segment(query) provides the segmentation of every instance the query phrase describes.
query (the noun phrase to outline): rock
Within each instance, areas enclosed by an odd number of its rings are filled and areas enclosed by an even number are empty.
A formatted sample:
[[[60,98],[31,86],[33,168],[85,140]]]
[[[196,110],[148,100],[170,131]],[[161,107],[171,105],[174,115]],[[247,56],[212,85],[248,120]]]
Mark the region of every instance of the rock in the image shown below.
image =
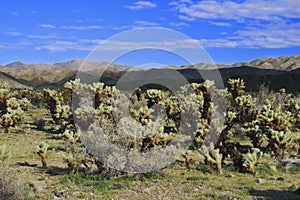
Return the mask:
[[[58,198],[60,198],[64,196],[64,192],[62,191],[57,192],[59,191],[57,191],[55,191],[53,192],[55,197]]]
[[[257,178],[259,179],[256,179],[256,182],[260,184],[265,182],[265,180],[261,178]]]
[[[150,188],[144,188],[144,190],[143,188],[141,192],[144,193],[150,193]]]

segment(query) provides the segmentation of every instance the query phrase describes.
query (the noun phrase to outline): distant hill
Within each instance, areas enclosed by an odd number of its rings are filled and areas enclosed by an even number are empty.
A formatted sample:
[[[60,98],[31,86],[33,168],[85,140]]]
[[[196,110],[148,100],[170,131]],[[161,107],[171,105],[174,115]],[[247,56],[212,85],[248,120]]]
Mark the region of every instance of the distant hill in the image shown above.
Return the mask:
[[[53,65],[48,64],[44,63],[32,64],[25,64],[21,62],[17,61],[19,62],[15,62],[5,65],[6,68],[15,69],[29,69],[38,71],[47,70],[51,70],[53,69]]]
[[[19,62],[14,62],[0,68],[0,75],[1,81],[11,81],[12,84],[20,86],[40,88],[61,88],[64,83],[69,80],[75,79],[79,68],[81,73],[85,74],[84,77],[88,80],[92,77],[102,74],[101,79],[105,84],[111,85],[115,85],[122,76],[130,71],[133,75],[132,77],[138,77],[142,80],[147,70],[159,70],[155,72],[162,74],[169,70],[175,70],[182,74],[189,82],[199,82],[203,81],[201,76],[198,72],[209,74],[215,70],[219,71],[225,84],[229,78],[243,78],[246,82],[248,90],[254,91],[258,90],[259,85],[264,83],[269,85],[270,89],[277,90],[284,87],[291,92],[300,92],[300,53],[293,56],[284,56],[276,58],[262,58],[249,62],[243,62],[230,65],[216,64],[218,65],[201,63],[193,65],[175,66],[167,66],[160,69],[139,68],[135,68],[131,66],[123,66],[101,61],[94,62],[77,59],[65,62],[57,63],[52,65],[43,63],[33,64],[26,64]],[[133,81],[129,78],[128,82]],[[103,70],[109,66],[109,69]]]
[[[102,61],[87,61],[80,59],[76,59],[68,61],[52,64],[41,63],[33,64],[25,64],[21,62],[15,62],[8,64],[4,66],[5,68],[14,69],[27,69],[37,71],[53,70],[55,69],[62,68],[72,70],[79,70],[85,71],[98,69],[109,68],[112,70],[120,71],[127,70],[133,68],[132,66],[124,66]]]
[[[25,83],[27,82],[23,82],[5,73],[1,72],[0,73],[0,77],[1,83],[6,83],[10,85],[12,87],[17,88],[21,88],[30,87]]]
[[[284,56],[276,58],[262,58],[254,60],[250,62],[240,62],[232,65],[232,67],[237,67],[244,66],[255,67],[265,69],[272,69],[289,71],[294,70],[300,68],[300,54],[295,54],[297,55],[289,56]]]

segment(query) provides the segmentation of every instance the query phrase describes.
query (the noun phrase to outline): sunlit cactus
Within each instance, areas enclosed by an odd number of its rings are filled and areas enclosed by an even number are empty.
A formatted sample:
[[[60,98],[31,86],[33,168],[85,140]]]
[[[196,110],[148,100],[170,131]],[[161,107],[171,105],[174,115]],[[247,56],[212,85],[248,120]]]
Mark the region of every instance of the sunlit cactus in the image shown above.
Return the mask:
[[[79,167],[83,164],[87,169],[88,167],[86,161],[88,157],[88,155],[84,146],[82,145],[80,135],[81,135],[81,131],[77,131],[67,130],[63,134],[66,139],[67,152],[62,153],[64,159],[67,164],[70,171],[70,173],[74,173],[78,171]]]
[[[143,125],[144,125],[148,124],[151,116],[151,114],[153,111],[154,110],[147,108],[149,107],[142,107],[137,110],[133,109],[130,110],[132,117],[138,121]]]
[[[243,79],[237,78],[239,79],[229,79],[228,83],[229,85],[228,91],[229,89],[229,91],[232,95],[233,99],[234,99],[243,94],[244,94],[245,90],[244,92],[245,87],[245,83]]]
[[[162,90],[154,89],[148,89],[145,94],[145,98],[147,99],[148,103],[148,107],[150,107],[155,104],[158,104],[164,97],[164,92]]]
[[[80,142],[80,133],[75,131],[70,130],[66,130],[63,135],[66,137],[67,141],[68,142],[72,144],[73,145]]]
[[[24,112],[28,110],[31,104],[30,101],[25,98],[17,99],[14,94],[9,87],[10,86],[3,84],[5,85],[0,85],[0,126],[2,126],[8,133],[10,127],[14,127],[19,124],[22,120],[24,115]]]
[[[48,152],[49,154],[48,150],[49,146],[47,143],[43,142],[41,143],[37,146],[37,150],[36,151],[37,155],[39,155],[41,159],[42,165],[43,168],[47,168],[47,164]]]
[[[66,152],[68,153],[61,153],[61,155],[62,155],[65,162],[67,163],[70,174],[73,174],[77,172],[79,168],[82,163],[81,159],[77,159],[79,158],[77,157],[71,152]]]
[[[282,108],[280,104],[275,107],[274,104],[274,99],[266,100],[266,102],[257,116],[255,121],[249,125],[246,130],[253,143],[254,146],[258,148],[262,148],[263,151],[271,151],[277,156],[285,156],[285,152],[291,145],[295,140],[291,136],[291,131],[296,121],[295,116],[290,112]]]
[[[260,158],[263,154],[260,150],[261,149],[256,148],[252,148],[251,151],[252,152],[249,152],[243,156],[243,165],[247,170],[248,171],[252,174],[255,174],[255,167],[257,164]]]
[[[62,130],[65,130],[66,127],[73,124],[73,113],[70,106],[66,104],[67,100],[64,99],[62,92],[61,92],[57,90],[45,89],[44,92],[45,97],[47,105],[47,107],[49,110],[53,120],[54,121],[56,125],[60,125]]]
[[[206,162],[211,164],[215,165],[217,172],[221,174],[222,172],[222,157],[223,157],[219,150],[220,149],[215,149],[213,143],[209,143],[211,144],[208,146],[202,146],[200,150],[199,150],[202,155],[205,156]]]

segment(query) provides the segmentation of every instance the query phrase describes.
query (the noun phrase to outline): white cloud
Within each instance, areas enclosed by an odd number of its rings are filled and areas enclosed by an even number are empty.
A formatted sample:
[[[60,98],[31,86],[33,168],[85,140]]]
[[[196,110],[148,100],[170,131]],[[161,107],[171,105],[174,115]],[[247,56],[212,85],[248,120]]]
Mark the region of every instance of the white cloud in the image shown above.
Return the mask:
[[[27,35],[28,38],[35,39],[53,39],[58,37],[54,34],[50,34],[52,35]]]
[[[189,0],[179,0],[180,3],[186,3],[193,4],[193,1]]]
[[[139,10],[149,8],[154,8],[158,6],[154,3],[147,1],[136,1],[138,2],[134,2],[133,5],[129,5],[125,6],[127,8],[131,10]]]
[[[160,27],[159,23],[146,21],[140,20],[136,20],[138,21],[134,21],[133,24],[129,25],[118,26],[116,27],[112,27],[113,30],[117,30],[132,29],[138,28],[149,27]]]
[[[189,25],[187,23],[183,22],[171,22],[169,25],[173,27],[189,27]]]
[[[40,50],[44,49],[48,50],[52,52],[61,52],[69,50],[84,50],[88,51],[93,49],[93,47],[91,46],[87,46],[86,44],[74,41],[65,41],[61,40],[61,41],[48,42],[45,44],[44,45],[35,47],[35,50]]]
[[[49,24],[40,24],[39,26],[43,28],[52,28],[50,29],[56,28],[55,25]]]
[[[226,22],[221,22],[209,21],[210,24],[218,26],[231,27],[232,25],[230,23]]]
[[[260,23],[256,23],[252,25],[247,26],[244,30],[240,30],[235,32],[235,36],[229,38],[229,39],[242,41],[241,44],[243,46],[253,47],[276,48],[300,47],[300,22],[296,23],[289,23],[286,21],[279,21],[281,22]]]
[[[173,2],[169,5],[175,6],[176,10],[182,15],[181,19],[184,19],[183,16],[187,17],[187,19],[221,19],[236,20],[238,21],[246,19],[272,20],[276,20],[280,18],[300,18],[300,9],[296,9],[300,7],[300,1],[292,0],[257,0],[236,2],[225,0],[226,1],[205,0],[194,3],[189,2],[187,3],[182,1]]]
[[[97,25],[92,25],[90,26],[63,26],[60,28],[65,29],[81,30],[86,30],[97,29],[101,29],[104,27]]]
[[[140,21],[134,21],[134,24],[140,26],[159,26],[159,24],[155,22],[151,22],[139,20]]]
[[[195,18],[183,15],[179,15],[179,19],[185,20],[188,21],[194,21],[195,19]]]
[[[146,47],[159,49],[160,48],[165,48],[171,51],[180,48],[190,49],[195,48],[196,41],[205,48],[283,48],[300,47],[300,22],[296,23],[288,20],[282,20],[274,22],[256,21],[251,21],[242,29],[232,33],[226,32],[221,32],[219,36],[217,35],[213,38],[201,38],[185,40],[172,40],[148,42],[111,41],[80,39],[76,41],[69,41],[59,40],[53,42],[49,41],[35,48],[38,49],[44,49],[52,51],[82,50],[89,51],[93,50],[96,46],[98,50],[107,51],[114,51],[138,49]],[[152,22],[143,22],[139,24],[146,24]],[[181,24],[172,24],[176,26]]]
[[[7,32],[8,35],[15,36],[21,36],[23,34],[19,32]]]
[[[197,48],[198,40],[187,39],[183,40],[165,41],[142,42],[128,41],[120,41],[112,40],[108,41],[102,40],[96,40],[82,39],[77,41],[65,41],[61,40],[53,42],[48,42],[43,45],[35,47],[36,50],[40,50],[45,49],[54,52],[64,51],[71,50],[83,50],[90,51],[95,48],[100,51],[117,51],[124,50],[141,49],[150,48],[159,49],[163,49],[161,48],[172,50],[182,48],[192,49],[193,48]]]
[[[0,45],[2,45],[1,48],[6,49],[22,49],[26,46],[28,46],[32,44],[26,40],[22,39],[21,41],[18,41],[14,43],[4,43]]]
[[[199,42],[204,48],[232,48],[237,47],[239,46],[239,42],[226,39],[200,39]]]

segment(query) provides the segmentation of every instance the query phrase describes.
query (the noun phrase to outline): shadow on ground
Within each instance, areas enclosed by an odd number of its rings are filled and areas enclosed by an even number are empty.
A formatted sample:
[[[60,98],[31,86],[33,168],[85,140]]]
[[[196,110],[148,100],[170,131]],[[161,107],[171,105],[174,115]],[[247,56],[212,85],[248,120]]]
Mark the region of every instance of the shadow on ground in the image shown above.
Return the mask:
[[[47,168],[46,173],[47,174],[53,176],[67,174],[69,174],[69,169],[65,168],[55,167],[56,166],[51,166]]]
[[[295,191],[288,191],[270,190],[259,190],[251,189],[249,192],[254,199],[259,200],[299,200],[300,198],[300,194],[299,194]]]

